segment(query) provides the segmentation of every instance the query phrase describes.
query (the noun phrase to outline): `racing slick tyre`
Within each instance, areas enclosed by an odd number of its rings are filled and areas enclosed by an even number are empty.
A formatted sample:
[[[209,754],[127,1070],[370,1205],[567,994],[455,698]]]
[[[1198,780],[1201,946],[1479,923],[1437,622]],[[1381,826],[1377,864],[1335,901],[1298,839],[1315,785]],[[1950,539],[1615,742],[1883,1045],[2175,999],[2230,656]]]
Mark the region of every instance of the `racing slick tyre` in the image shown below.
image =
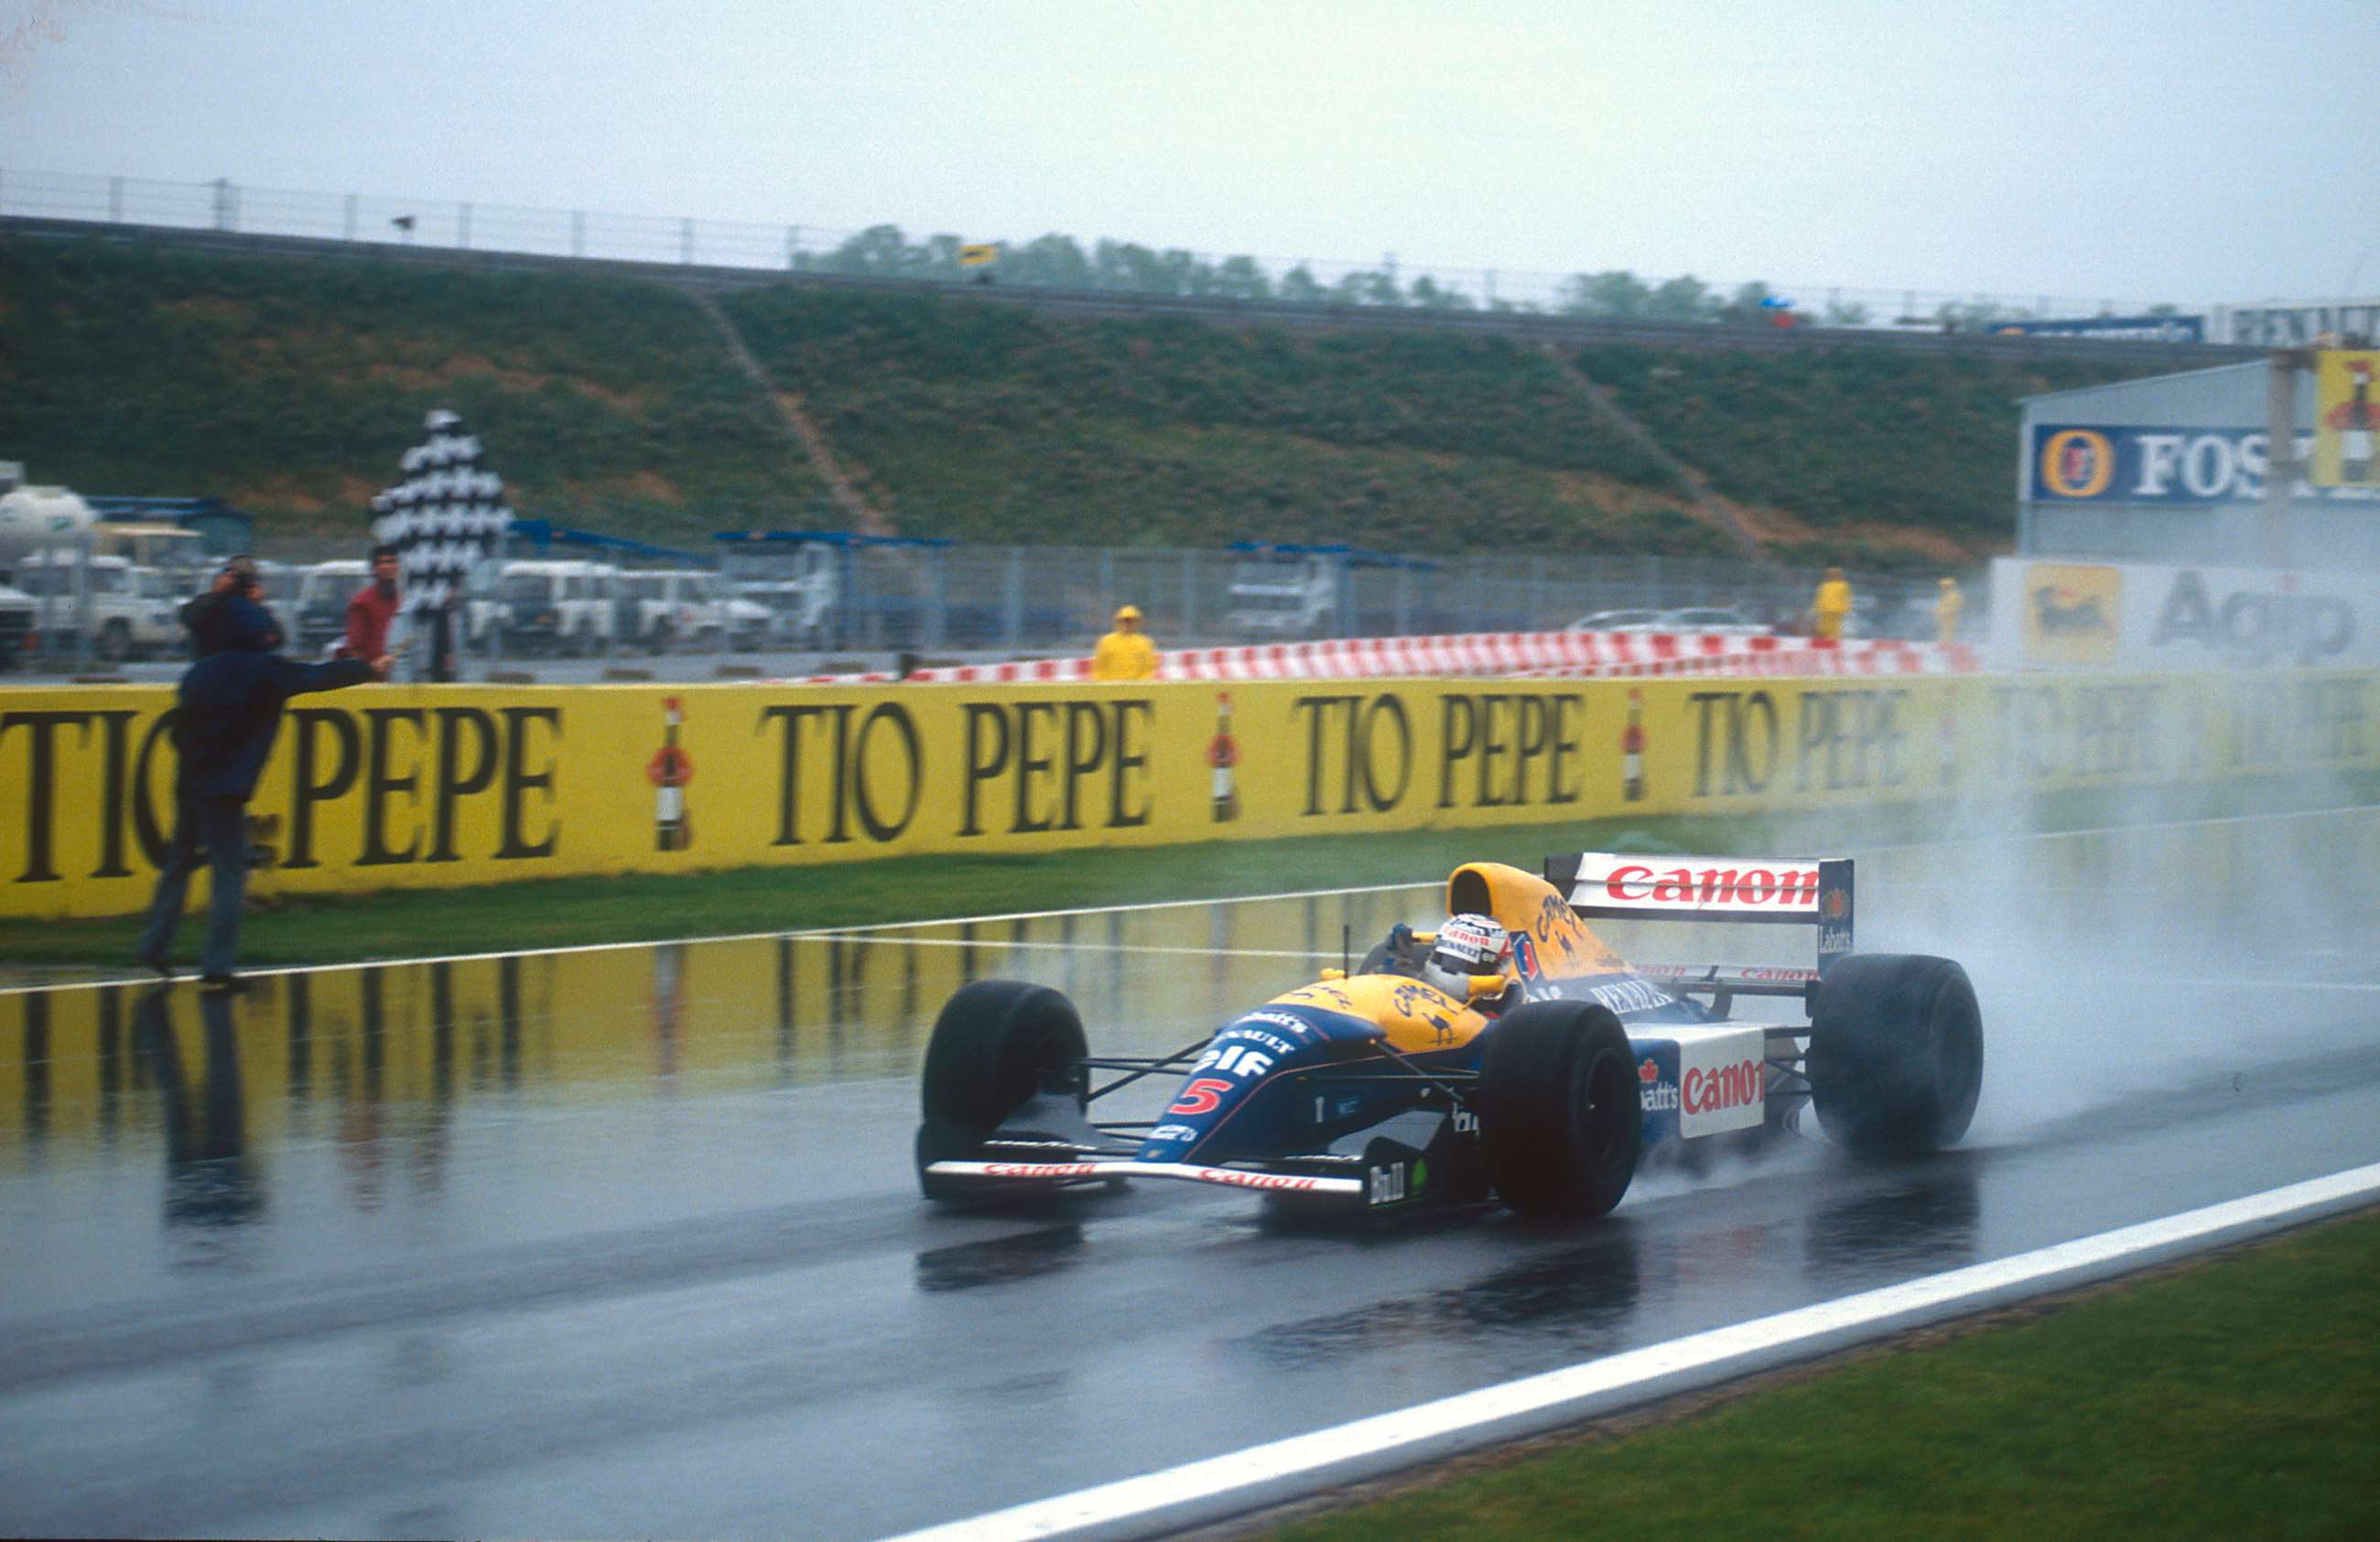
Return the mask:
[[[1598,1003],[1550,1000],[1521,1005],[1503,1016],[1488,1034],[1479,1083],[1480,1133],[1488,1175],[1504,1205],[1524,1217],[1585,1220],[1605,1214],[1618,1204],[1633,1179],[1640,1152],[1642,1113],[1633,1053],[1617,1015]]]
[[[1813,1104],[1828,1138],[1864,1153],[1927,1151],[1952,1145],[1966,1132],[1977,1103],[1982,1078],[1983,1036],[1978,1000],[1963,968],[1950,960],[1925,955],[1854,954],[1837,960],[1821,981],[1812,1016],[1807,1064]]]
[[[915,1144],[921,1187],[929,1199],[957,1198],[978,1192],[966,1180],[929,1175],[925,1169],[932,1160],[966,1157],[1013,1113],[1045,1086],[1065,1063],[1087,1055],[1087,1039],[1077,1013],[1064,995],[1047,987],[1020,982],[977,981],[962,988],[943,1007],[930,1036],[921,1081],[922,1123]],[[1079,1078],[1074,1086],[1078,1108],[1087,1100]]]

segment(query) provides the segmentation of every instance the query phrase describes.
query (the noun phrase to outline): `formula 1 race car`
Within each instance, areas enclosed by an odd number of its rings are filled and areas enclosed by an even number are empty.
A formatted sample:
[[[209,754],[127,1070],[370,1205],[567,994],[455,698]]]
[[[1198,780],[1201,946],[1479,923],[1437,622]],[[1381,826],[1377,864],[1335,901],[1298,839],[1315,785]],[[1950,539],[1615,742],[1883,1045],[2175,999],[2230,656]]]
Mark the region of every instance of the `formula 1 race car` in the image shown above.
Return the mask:
[[[1129,1178],[1172,1179],[1258,1190],[1293,1205],[1369,1211],[1494,1197],[1523,1216],[1585,1219],[1611,1210],[1644,1161],[1697,1157],[1717,1146],[1775,1136],[1810,1105],[1828,1139],[1861,1151],[1925,1151],[1957,1143],[1969,1126],[1980,1092],[1983,1044],[1979,1006],[1964,970],[1946,958],[1852,952],[1852,863],[1593,855],[1548,858],[1543,876],[1493,863],[1466,863],[1447,881],[1447,919],[1431,934],[1399,925],[1352,971],[1332,970],[1232,1020],[1211,1036],[1156,1059],[1094,1056],[1067,997],[1029,983],[978,981],[957,991],[938,1017],[925,1061],[916,1160],[923,1193],[938,1202],[1039,1193]],[[1627,964],[1587,928],[1586,918],[1805,923],[1818,934],[1815,968]],[[1091,1105],[1146,1077],[1180,1072],[1179,1091],[1156,1120],[1092,1120]],[[1729,1014],[1741,997],[1796,997],[1808,1008],[1802,1023],[1735,1021]]]

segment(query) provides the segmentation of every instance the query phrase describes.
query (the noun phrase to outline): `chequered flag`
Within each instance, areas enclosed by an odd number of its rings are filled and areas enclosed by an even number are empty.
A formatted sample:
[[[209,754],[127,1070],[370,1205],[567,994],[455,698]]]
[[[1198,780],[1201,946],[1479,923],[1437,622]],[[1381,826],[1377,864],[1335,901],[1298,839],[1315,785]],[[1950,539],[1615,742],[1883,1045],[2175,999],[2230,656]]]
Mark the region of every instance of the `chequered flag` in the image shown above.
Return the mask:
[[[512,521],[514,512],[504,504],[502,479],[480,465],[481,445],[454,411],[439,409],[426,414],[427,441],[406,451],[399,463],[403,480],[373,497],[371,531],[376,542],[395,546],[399,555],[401,594],[407,612],[445,609],[456,601],[470,569],[492,556]]]

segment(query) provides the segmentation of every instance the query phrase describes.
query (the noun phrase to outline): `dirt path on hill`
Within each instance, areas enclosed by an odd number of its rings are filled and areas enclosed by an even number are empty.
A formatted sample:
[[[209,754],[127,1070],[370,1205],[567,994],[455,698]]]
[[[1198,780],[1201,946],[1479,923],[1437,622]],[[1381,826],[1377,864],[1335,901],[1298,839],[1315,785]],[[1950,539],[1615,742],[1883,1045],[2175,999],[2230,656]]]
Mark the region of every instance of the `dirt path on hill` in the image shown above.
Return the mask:
[[[774,406],[781,424],[825,483],[833,501],[856,532],[891,537],[900,534],[898,527],[862,496],[848,472],[844,471],[827,436],[807,411],[799,395],[778,390],[744,341],[736,328],[706,289],[689,287],[686,291],[712,322],[739,368]]]
[[[1609,388],[1592,381],[1562,349],[1549,347],[1543,351],[1563,375],[1583,392],[1596,413],[1679,475],[1704,519],[1728,538],[1746,559],[1765,566],[1775,567],[1749,523],[1729,501],[1716,492],[1703,474],[1670,453],[1648,429],[1618,405]]]

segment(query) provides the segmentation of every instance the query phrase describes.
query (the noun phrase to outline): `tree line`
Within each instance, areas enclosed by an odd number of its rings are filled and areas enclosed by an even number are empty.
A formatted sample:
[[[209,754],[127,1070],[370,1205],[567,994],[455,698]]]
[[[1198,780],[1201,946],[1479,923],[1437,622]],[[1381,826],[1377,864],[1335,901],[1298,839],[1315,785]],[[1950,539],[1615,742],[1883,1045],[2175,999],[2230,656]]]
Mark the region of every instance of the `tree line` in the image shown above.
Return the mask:
[[[971,269],[961,264],[962,239],[944,233],[910,242],[898,226],[884,224],[860,231],[829,253],[800,252],[794,265],[802,272],[950,281],[974,276],[1017,287],[1099,290],[1177,297],[1460,312],[1544,313],[1602,319],[1701,322],[1771,320],[1782,304],[1765,283],[1745,284],[1728,295],[1689,275],[1653,284],[1622,270],[1574,275],[1564,280],[1553,305],[1476,293],[1428,273],[1402,279],[1391,265],[1347,272],[1326,283],[1302,262],[1275,275],[1248,254],[1212,260],[1189,251],[1101,239],[1087,250],[1072,237],[1052,233],[1025,243],[1000,243],[995,264]],[[1828,305],[1819,318],[1830,324],[1863,325],[1870,317],[1864,305]]]
[[[1555,315],[1597,320],[1751,324],[1867,325],[1877,319],[1866,304],[1832,300],[1810,308],[1791,304],[1763,281],[1724,291],[1689,275],[1654,282],[1624,270],[1572,274],[1562,280],[1551,303],[1494,296],[1492,272],[1480,272],[1480,293],[1427,272],[1402,280],[1393,264],[1347,272],[1326,283],[1303,261],[1275,275],[1251,255],[1210,259],[1189,251],[1101,239],[1087,250],[1070,236],[1051,233],[1025,243],[998,243],[996,263],[971,268],[961,264],[962,238],[941,233],[912,243],[898,226],[883,223],[852,236],[829,253],[800,252],[793,262],[796,271],[943,281],[967,278],[1024,288],[1075,289],[1281,303]],[[1970,332],[2034,317],[2031,310],[1984,299],[1941,301],[1925,314],[1893,316],[1890,323]],[[2174,313],[2172,305],[2157,305],[2149,313]]]

